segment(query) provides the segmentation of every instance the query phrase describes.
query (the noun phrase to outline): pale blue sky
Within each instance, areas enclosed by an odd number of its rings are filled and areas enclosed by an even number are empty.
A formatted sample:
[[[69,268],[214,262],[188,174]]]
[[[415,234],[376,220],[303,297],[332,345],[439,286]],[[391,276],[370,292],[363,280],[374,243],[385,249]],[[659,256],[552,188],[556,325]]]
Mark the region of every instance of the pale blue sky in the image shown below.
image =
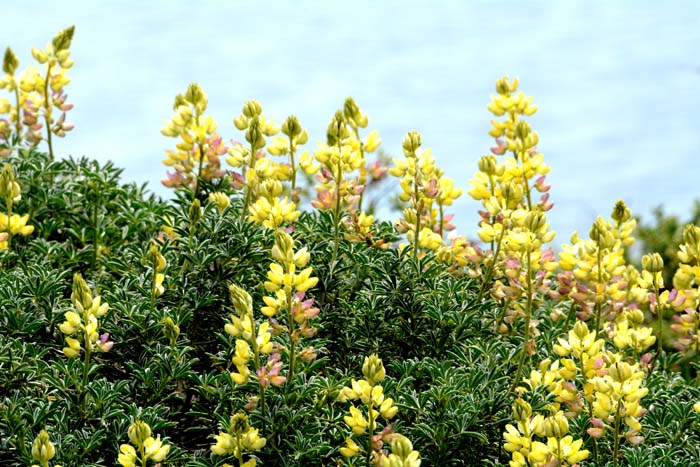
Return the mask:
[[[113,160],[125,169],[127,180],[148,181],[153,191],[166,193],[158,181],[164,176],[163,150],[174,142],[158,132],[170,115],[173,97],[193,81],[199,82],[209,96],[210,109],[224,138],[241,138],[231,121],[247,98],[260,100],[266,114],[280,121],[293,112],[310,131],[310,148],[324,138],[328,120],[350,94],[370,117],[370,128],[379,130],[386,150],[398,156],[405,131],[417,128],[423,135],[424,146],[432,147],[439,163],[465,192],[478,160],[493,143],[487,135],[490,117],[486,107],[495,79],[505,74],[520,76],[522,91],[533,96],[540,109],[531,122],[540,135],[540,148],[551,167],[553,209],[547,217],[559,233],[557,243],[567,241],[574,228],[586,232],[597,214],[608,215],[616,199],[624,198],[636,214],[649,215],[651,207],[663,202],[674,212],[685,212],[700,193],[696,158],[700,129],[697,116],[700,63],[696,49],[700,41],[700,2],[586,1],[537,2],[295,1],[284,2],[188,1],[80,1],[55,2],[3,1],[2,46],[11,45],[26,66],[31,45],[44,46],[59,29],[76,24],[72,55],[75,62],[67,92],[75,107],[70,115],[77,128],[56,146],[57,152]],[[453,208],[460,232],[474,236],[478,205],[465,194]]]

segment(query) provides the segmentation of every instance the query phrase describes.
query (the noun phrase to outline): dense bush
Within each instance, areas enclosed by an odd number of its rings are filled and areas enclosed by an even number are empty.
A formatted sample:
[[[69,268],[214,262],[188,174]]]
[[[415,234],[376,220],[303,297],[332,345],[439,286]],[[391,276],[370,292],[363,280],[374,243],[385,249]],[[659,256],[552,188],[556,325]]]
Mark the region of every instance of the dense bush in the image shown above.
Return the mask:
[[[6,164],[0,176],[0,194],[6,206],[0,229],[0,466],[86,465],[283,466],[372,465],[387,467],[512,465],[651,466],[700,465],[700,391],[696,377],[699,342],[700,226],[684,227],[671,284],[663,281],[664,259],[657,254],[644,255],[641,271],[625,261],[636,223],[622,201],[615,204],[610,221],[598,218],[586,239],[574,236],[555,259],[545,213],[552,208],[545,176],[549,170],[536,146],[538,138],[525,119],[537,110],[507,77],[498,81],[489,109],[494,115],[492,154],[481,158],[469,195],[483,203],[478,232],[483,245],[447,235],[453,228],[447,210],[462,192],[439,168],[417,132],[408,132],[403,142],[404,155],[387,168],[382,157],[367,161],[381,143],[376,131],[363,135],[368,119],[350,97],[331,120],[325,142],[312,153],[301,150],[309,136],[294,116],[277,128],[256,101],[248,101],[234,121],[246,141],[227,148],[207,112],[207,96],[195,83],[175,99],[174,116],[162,133],[180,140],[164,162],[173,170],[163,183],[176,189],[173,200],[162,201],[140,186],[121,182],[119,168],[86,159],[54,160],[50,135],[63,136],[72,126],[51,113],[68,111],[63,93],[73,28],[61,32],[47,49],[32,52],[47,72],[14,77],[18,64],[10,50],[5,54],[3,87],[18,95],[15,104],[3,100],[2,149]],[[361,206],[387,172],[400,179],[401,218],[395,223],[374,220]],[[297,209],[315,191],[307,211]],[[48,142],[48,154],[36,149],[42,141]],[[316,187],[303,186],[314,175]],[[233,170],[222,169],[221,156]]]

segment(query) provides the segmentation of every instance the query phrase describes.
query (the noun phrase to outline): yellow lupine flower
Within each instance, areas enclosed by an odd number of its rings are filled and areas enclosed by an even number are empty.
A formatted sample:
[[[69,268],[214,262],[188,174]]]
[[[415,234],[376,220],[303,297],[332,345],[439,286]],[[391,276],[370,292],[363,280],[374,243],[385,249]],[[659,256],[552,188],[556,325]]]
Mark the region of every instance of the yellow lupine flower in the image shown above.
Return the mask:
[[[4,213],[0,213],[0,231],[8,232],[12,235],[18,235],[27,236],[34,232],[34,226],[30,225],[27,225],[29,218],[28,214],[23,215],[13,214],[8,219],[8,215]]]

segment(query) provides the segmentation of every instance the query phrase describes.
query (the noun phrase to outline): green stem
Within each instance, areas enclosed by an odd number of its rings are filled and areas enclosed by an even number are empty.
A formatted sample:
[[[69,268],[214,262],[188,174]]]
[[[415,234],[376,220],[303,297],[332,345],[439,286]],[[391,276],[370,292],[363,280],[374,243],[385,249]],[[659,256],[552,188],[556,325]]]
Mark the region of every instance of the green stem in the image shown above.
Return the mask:
[[[50,73],[52,66],[48,63],[44,85],[44,115],[46,124],[47,136],[47,141],[49,149],[50,160],[53,161],[54,157],[52,142],[52,134],[50,122],[49,118],[50,110],[49,82]]]
[[[338,164],[335,183],[335,190],[336,204],[334,210],[334,249],[331,264],[331,268],[334,268],[337,258],[340,238],[339,237],[340,233],[341,211],[341,196],[340,189],[343,177],[342,164],[342,145],[341,140],[339,137],[337,145],[338,147]]]
[[[502,225],[502,229],[496,244],[496,249],[493,256],[492,261],[489,265],[477,298],[477,302],[481,301],[486,290],[492,277],[493,272],[499,255],[506,229],[504,225]]]
[[[295,164],[294,151],[294,146],[292,141],[292,137],[290,135],[289,140],[290,162],[292,170],[292,174],[291,187],[292,193],[294,193],[296,186],[296,175],[297,169]]]
[[[251,331],[252,335],[251,340],[251,345],[253,349],[255,370],[256,375],[261,366],[260,354],[257,342],[257,333],[256,324],[252,313],[250,313],[249,317],[251,321]],[[261,413],[264,419],[266,409],[265,404],[265,388],[260,384],[258,384],[259,388],[260,400]]]
[[[596,291],[596,301],[595,305],[596,317],[596,336],[599,336],[600,331],[602,308],[601,304],[598,298],[598,288],[602,286],[603,283],[602,278],[602,252],[600,242],[598,242],[597,260],[598,274],[598,281]]]
[[[522,373],[522,371],[527,353],[530,337],[530,326],[532,310],[533,298],[531,264],[530,256],[532,252],[528,251],[526,252],[527,258],[527,299],[526,306],[524,342],[515,376],[510,389],[511,394],[517,386]]]
[[[141,459],[141,465],[142,467],[146,467],[147,465],[147,458],[144,451],[144,447],[142,443],[141,446],[139,448],[139,452]]]
[[[199,194],[200,184],[201,175],[203,167],[203,162],[204,154],[202,148],[202,144],[199,142],[198,147],[199,157],[198,168],[192,200],[193,202]]]
[[[440,221],[439,228],[439,233],[441,237],[441,239],[443,239],[444,233],[444,226],[443,228],[444,222],[444,210],[443,205],[440,201],[439,206],[439,223]]]
[[[291,291],[287,291],[287,306],[288,326],[288,330],[290,342],[290,365],[288,378],[287,383],[290,384],[293,378],[294,374],[296,357],[295,340],[294,334],[295,332],[295,322],[292,315],[292,296]]]
[[[237,445],[236,456],[239,463],[239,467],[242,467],[244,463],[243,460],[243,449],[241,439],[241,435],[238,433],[236,433],[236,439]]]
[[[655,304],[657,317],[658,327],[657,351],[650,364],[649,371],[649,376],[652,373],[661,355],[663,348],[663,308],[660,301],[659,287],[657,283],[656,278],[654,278],[652,284],[654,290],[656,302]]]
[[[87,387],[89,375],[90,357],[91,352],[88,346],[89,344],[87,335],[85,339],[86,344],[84,364],[83,377],[82,386],[81,390],[83,390]]]
[[[419,190],[420,189],[418,180],[419,174],[417,155],[413,154],[415,170],[413,193],[414,204],[416,219],[416,229],[414,235],[414,249],[413,253],[416,264],[418,267],[419,240],[421,228],[421,214],[420,210],[421,206]]]
[[[251,192],[251,180],[248,180],[247,176],[249,171],[248,168],[255,168],[255,157],[256,151],[253,143],[251,143],[250,152],[250,158],[248,166],[244,165],[243,168],[244,174],[245,191],[244,202],[241,213],[241,223],[245,223],[247,209],[250,202]]]

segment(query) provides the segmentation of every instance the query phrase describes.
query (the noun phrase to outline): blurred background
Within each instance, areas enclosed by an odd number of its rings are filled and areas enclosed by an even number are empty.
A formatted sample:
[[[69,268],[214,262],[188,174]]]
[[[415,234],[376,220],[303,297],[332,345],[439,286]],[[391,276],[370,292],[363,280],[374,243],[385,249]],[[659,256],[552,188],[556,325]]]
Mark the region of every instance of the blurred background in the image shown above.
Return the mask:
[[[532,96],[540,111],[529,120],[540,135],[539,147],[550,167],[551,199],[555,205],[547,217],[557,233],[556,244],[567,242],[574,229],[586,234],[598,214],[608,217],[616,199],[624,199],[635,214],[650,219],[653,206],[664,204],[668,212],[686,215],[700,193],[698,157],[700,137],[699,103],[700,61],[698,57],[700,1],[603,1],[440,1],[290,1],[286,2],[192,1],[61,1],[2,1],[2,47],[11,46],[20,57],[20,69],[31,61],[31,46],[44,47],[60,29],[76,24],[71,56],[75,61],[66,90],[75,108],[68,114],[76,129],[54,145],[57,155],[84,155],[124,167],[126,181],[146,182],[158,194],[170,196],[159,181],[165,176],[164,151],[176,142],[158,132],[171,115],[174,96],[196,80],[209,96],[209,108],[225,140],[244,138],[231,121],[248,98],[261,101],[265,114],[280,122],[293,113],[310,132],[309,149],[325,138],[327,122],[350,95],[370,117],[369,129],[378,129],[386,152],[402,158],[401,141],[408,129],[422,132],[424,147],[432,147],[439,165],[465,192],[453,208],[458,232],[475,239],[478,205],[465,194],[480,159],[494,142],[487,134],[491,116],[486,107],[496,79],[504,75],[519,76],[522,91]]]

